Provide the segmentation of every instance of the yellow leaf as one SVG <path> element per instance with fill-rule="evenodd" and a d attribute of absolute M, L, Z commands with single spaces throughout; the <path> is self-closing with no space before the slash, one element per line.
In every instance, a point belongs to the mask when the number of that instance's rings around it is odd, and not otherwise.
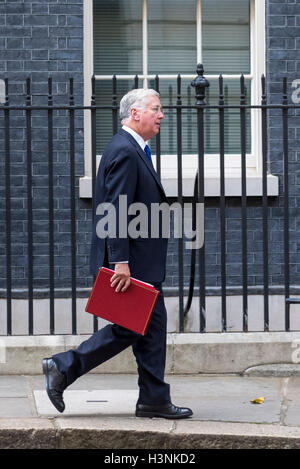
<path fill-rule="evenodd" d="M 264 397 L 260 397 L 258 398 L 253 399 L 249 402 L 251 402 L 255 404 L 260 404 L 264 402 L 265 398 Z"/>

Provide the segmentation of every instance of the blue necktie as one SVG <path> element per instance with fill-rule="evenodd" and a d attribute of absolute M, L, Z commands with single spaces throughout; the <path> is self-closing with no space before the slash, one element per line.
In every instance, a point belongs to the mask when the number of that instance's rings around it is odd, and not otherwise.
<path fill-rule="evenodd" d="M 151 153 L 150 149 L 148 145 L 146 145 L 144 149 L 144 150 L 149 161 L 152 166 L 153 166 L 151 155 Z"/>

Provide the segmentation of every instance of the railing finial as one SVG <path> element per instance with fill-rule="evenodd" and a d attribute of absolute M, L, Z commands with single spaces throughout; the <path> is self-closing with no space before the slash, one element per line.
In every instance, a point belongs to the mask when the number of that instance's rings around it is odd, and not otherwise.
<path fill-rule="evenodd" d="M 197 66 L 197 77 L 192 81 L 191 86 L 195 87 L 196 91 L 196 105 L 206 105 L 205 98 L 205 90 L 208 86 L 209 88 L 209 83 L 207 79 L 203 76 L 204 72 L 204 69 L 203 64 L 199 63 Z"/>

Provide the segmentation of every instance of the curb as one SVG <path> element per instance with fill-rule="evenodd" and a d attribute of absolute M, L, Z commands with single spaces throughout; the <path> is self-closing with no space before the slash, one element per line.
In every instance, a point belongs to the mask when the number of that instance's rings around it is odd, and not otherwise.
<path fill-rule="evenodd" d="M 168 422 L 157 419 L 129 419 L 106 418 L 101 420 L 91 419 L 61 419 L 0 419 L 0 449 L 126 449 L 187 449 L 191 450 L 204 449 L 300 449 L 300 428 L 274 425 L 239 424 L 233 423 L 197 421 Z M 147 422 L 147 430 L 145 430 L 145 422 Z"/>

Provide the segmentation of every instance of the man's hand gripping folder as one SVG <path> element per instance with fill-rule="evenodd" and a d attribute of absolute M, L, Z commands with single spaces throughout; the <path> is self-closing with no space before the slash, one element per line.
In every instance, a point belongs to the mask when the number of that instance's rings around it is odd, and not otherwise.
<path fill-rule="evenodd" d="M 140 334 L 145 335 L 159 292 L 150 284 L 131 278 L 131 282 L 129 288 L 124 292 L 117 292 L 111 287 L 110 280 L 115 271 L 102 266 L 99 270 L 90 295 L 85 311 Z"/>

